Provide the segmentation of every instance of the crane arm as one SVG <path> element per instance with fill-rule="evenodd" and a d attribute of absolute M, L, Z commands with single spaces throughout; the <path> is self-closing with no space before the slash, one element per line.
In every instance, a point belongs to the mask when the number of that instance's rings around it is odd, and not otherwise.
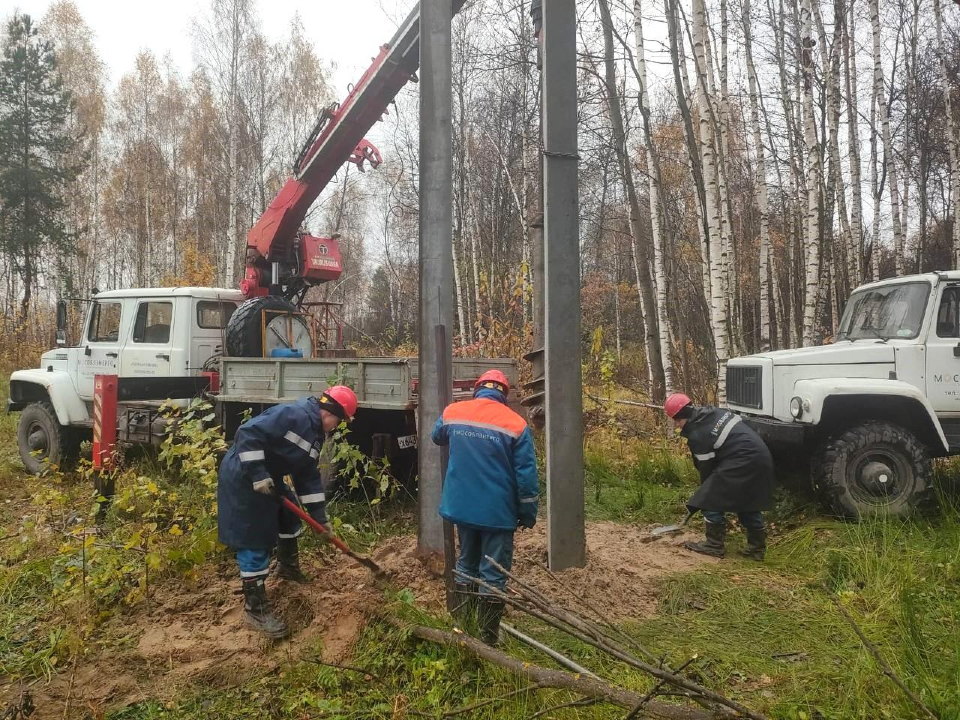
<path fill-rule="evenodd" d="M 371 65 L 341 104 L 326 108 L 295 163 L 292 174 L 247 236 L 247 273 L 241 287 L 248 296 L 266 293 L 266 272 L 280 264 L 281 279 L 273 278 L 272 283 L 287 285 L 286 278 L 301 278 L 312 283 L 335 279 L 340 273 L 339 252 L 334 239 L 324 240 L 299 235 L 301 225 L 311 206 L 345 162 L 353 162 L 362 170 L 365 162 L 376 168 L 382 160 L 379 151 L 363 137 L 386 112 L 390 104 L 419 67 L 420 12 L 418 4 L 411 12 L 387 45 L 383 45 Z M 451 0 L 453 15 L 460 10 L 465 0 Z"/>

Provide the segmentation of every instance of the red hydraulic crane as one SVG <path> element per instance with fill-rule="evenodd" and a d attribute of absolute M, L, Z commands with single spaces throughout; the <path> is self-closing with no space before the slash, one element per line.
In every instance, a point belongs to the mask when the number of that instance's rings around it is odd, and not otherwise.
<path fill-rule="evenodd" d="M 240 286 L 247 299 L 278 294 L 300 306 L 308 287 L 339 278 L 342 270 L 339 248 L 336 238 L 320 238 L 302 232 L 301 225 L 310 207 L 345 162 L 352 162 L 362 171 L 367 163 L 375 169 L 382 161 L 380 153 L 364 136 L 386 112 L 389 105 L 407 82 L 414 78 L 419 65 L 419 4 L 412 11 L 387 45 L 383 45 L 371 65 L 341 104 L 333 104 L 325 108 L 294 164 L 292 175 L 248 234 L 245 276 Z M 465 0 L 452 0 L 452 13 L 457 13 Z"/>

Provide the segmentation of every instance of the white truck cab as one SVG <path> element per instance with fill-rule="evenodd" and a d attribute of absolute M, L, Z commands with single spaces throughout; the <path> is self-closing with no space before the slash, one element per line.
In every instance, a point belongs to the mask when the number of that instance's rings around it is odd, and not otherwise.
<path fill-rule="evenodd" d="M 83 439 L 89 438 L 95 374 L 114 374 L 128 378 L 184 377 L 198 374 L 209 360 L 221 354 L 229 318 L 244 298 L 238 289 L 184 287 L 122 290 L 103 292 L 94 295 L 88 307 L 79 344 L 70 347 L 62 346 L 43 354 L 39 368 L 16 371 L 11 376 L 8 410 L 21 410 L 18 438 L 24 463 L 29 470 L 36 472 L 48 463 L 58 464 L 77 452 Z"/>
<path fill-rule="evenodd" d="M 850 516 L 881 514 L 905 515 L 922 504 L 932 495 L 930 458 L 960 454 L 960 272 L 952 271 L 896 278 L 864 285 L 854 291 L 846 305 L 834 343 L 830 345 L 764 353 L 730 360 L 727 369 L 727 404 L 760 433 L 775 452 L 789 448 L 810 458 L 811 479 L 838 513 Z"/>

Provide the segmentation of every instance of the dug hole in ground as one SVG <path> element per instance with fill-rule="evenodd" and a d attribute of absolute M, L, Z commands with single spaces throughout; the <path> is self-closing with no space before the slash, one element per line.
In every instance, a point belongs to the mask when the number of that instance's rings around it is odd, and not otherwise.
<path fill-rule="evenodd" d="M 245 627 L 234 564 L 224 563 L 197 583 L 159 587 L 140 612 L 108 621 L 117 627 L 103 629 L 119 639 L 109 651 L 60 672 L 47 683 L 40 681 L 32 689 L 36 711 L 32 718 L 90 717 L 89 710 L 102 713 L 149 699 L 164 701 L 179 698 L 190 685 L 218 688 L 232 687 L 271 670 L 319 642 L 324 662 L 349 663 L 354 644 L 366 623 L 385 603 L 384 591 L 376 586 L 369 572 L 344 556 L 327 555 L 321 559 L 309 556 L 302 558 L 314 581 L 305 585 L 270 579 L 267 585 L 278 612 L 293 628 L 290 640 L 273 644 Z M 613 621 L 651 617 L 657 608 L 656 578 L 718 561 L 683 549 L 683 541 L 700 536 L 692 531 L 669 535 L 649 543 L 649 529 L 602 521 L 587 524 L 588 566 L 557 573 L 566 589 Z M 443 578 L 415 557 L 416 537 L 399 535 L 381 542 L 370 555 L 390 574 L 390 586 L 411 590 L 419 606 L 437 614 L 445 613 Z M 517 532 L 514 571 L 518 576 L 570 603 L 570 595 L 557 588 L 542 567 L 546 562 L 546 529 L 543 521 L 532 530 Z M 20 691 L 13 686 L 6 691 L 8 701 Z"/>

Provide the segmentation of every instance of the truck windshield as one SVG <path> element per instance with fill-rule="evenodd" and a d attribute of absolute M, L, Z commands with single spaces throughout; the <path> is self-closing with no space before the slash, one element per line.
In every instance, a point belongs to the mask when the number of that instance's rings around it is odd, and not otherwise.
<path fill-rule="evenodd" d="M 836 340 L 883 339 L 911 339 L 917 337 L 920 331 L 931 286 L 925 282 L 913 282 L 866 289 L 852 294 L 845 308 Z"/>

